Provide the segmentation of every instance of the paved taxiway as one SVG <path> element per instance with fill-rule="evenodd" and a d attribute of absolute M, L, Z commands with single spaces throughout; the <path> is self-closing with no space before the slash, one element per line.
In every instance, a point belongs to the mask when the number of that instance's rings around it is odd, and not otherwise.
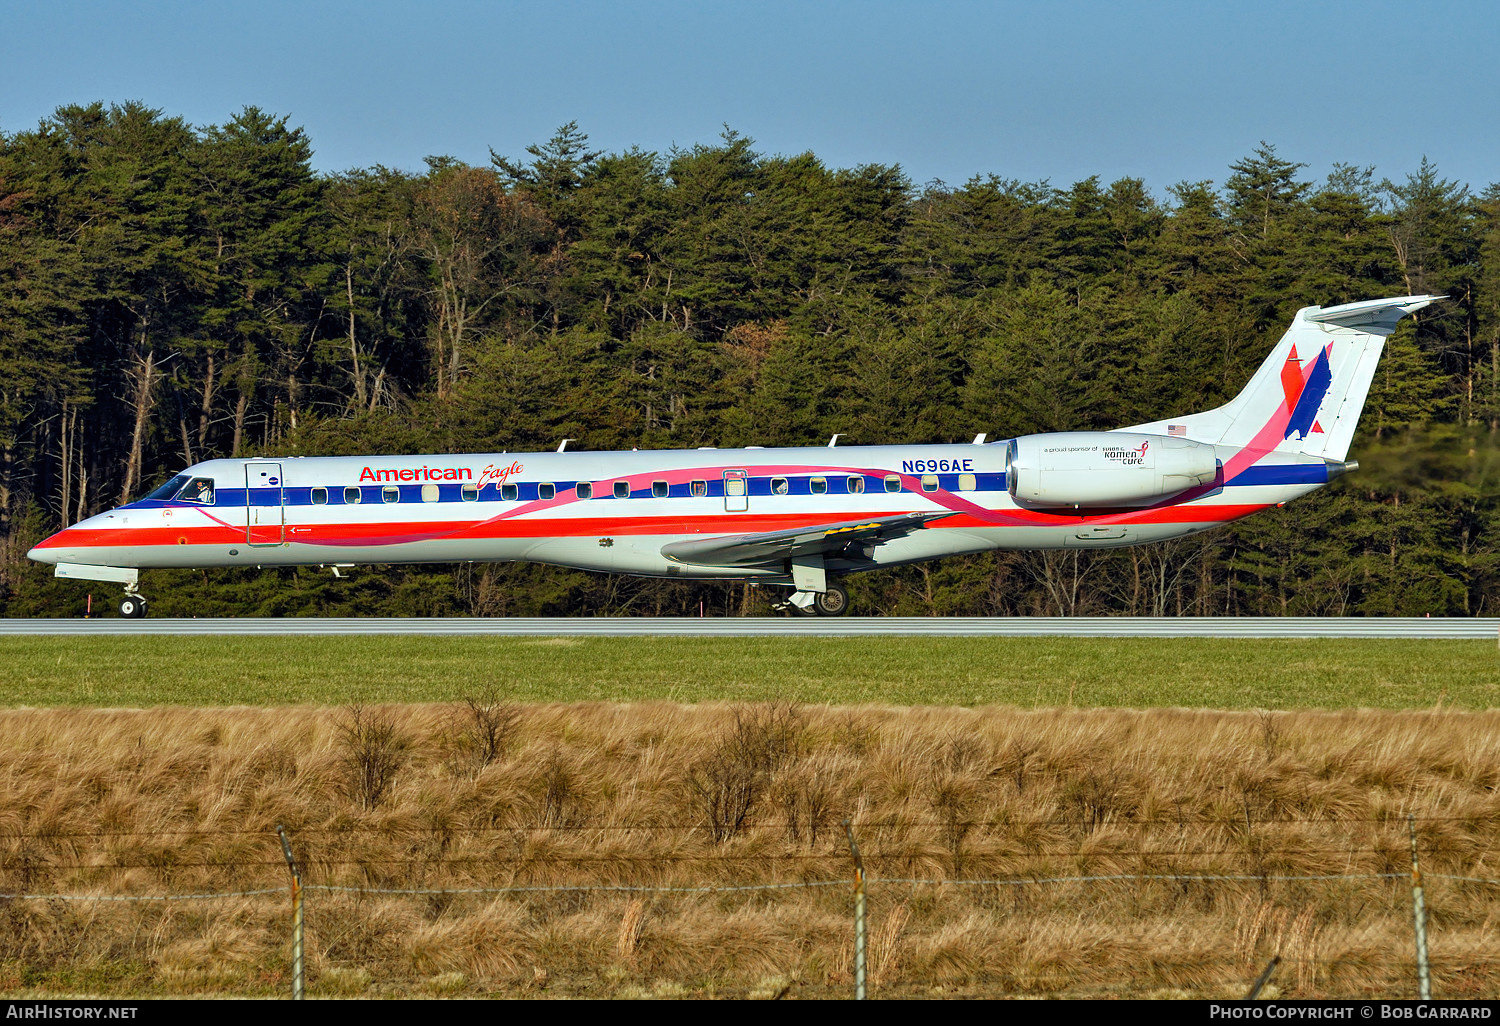
<path fill-rule="evenodd" d="M 811 618 L 366 618 L 40 619 L 0 620 L 0 635 L 458 635 L 577 637 L 644 636 L 773 637 L 925 636 L 951 637 L 1004 636 L 1114 637 L 1500 639 L 1500 618 L 1226 618 L 1212 617 L 1120 618 L 947 618 Z"/>

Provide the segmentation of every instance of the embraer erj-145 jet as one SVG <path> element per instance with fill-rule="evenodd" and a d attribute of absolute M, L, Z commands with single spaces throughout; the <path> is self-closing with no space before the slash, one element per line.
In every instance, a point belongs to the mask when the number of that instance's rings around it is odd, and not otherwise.
<path fill-rule="evenodd" d="M 42 541 L 28 555 L 56 566 L 57 577 L 122 583 L 121 615 L 143 617 L 147 604 L 137 585 L 141 569 L 527 560 L 611 573 L 751 582 L 789 587 L 795 610 L 836 616 L 848 610 L 840 575 L 986 550 L 1124 546 L 1201 532 L 1304 495 L 1358 465 L 1344 461 L 1385 341 L 1401 318 L 1443 297 L 1411 296 L 1300 310 L 1290 328 L 1242 392 L 1224 407 L 1115 430 L 1039 434 L 986 443 L 826 447 L 216 460 L 195 464 L 140 500 L 89 518 Z"/>

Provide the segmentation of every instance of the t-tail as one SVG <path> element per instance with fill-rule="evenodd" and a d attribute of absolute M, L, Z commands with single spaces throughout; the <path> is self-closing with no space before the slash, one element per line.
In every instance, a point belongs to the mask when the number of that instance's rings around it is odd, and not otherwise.
<path fill-rule="evenodd" d="M 1242 450 L 1232 462 L 1243 467 L 1274 451 L 1320 458 L 1342 469 L 1386 340 L 1401 319 L 1447 297 L 1423 295 L 1388 298 L 1323 308 L 1315 306 L 1300 309 L 1286 333 L 1243 390 L 1229 403 L 1210 411 L 1166 419 L 1123 430 L 1181 437 Z M 1233 476 L 1228 465 L 1225 477 Z"/>

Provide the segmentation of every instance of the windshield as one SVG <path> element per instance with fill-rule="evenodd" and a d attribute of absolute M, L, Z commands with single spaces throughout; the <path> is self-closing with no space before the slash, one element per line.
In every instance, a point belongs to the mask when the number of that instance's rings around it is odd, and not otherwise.
<path fill-rule="evenodd" d="M 163 484 L 143 497 L 143 501 L 148 500 L 164 501 L 172 498 L 176 493 L 189 479 L 187 474 L 180 474 L 173 477 Z"/>
<path fill-rule="evenodd" d="M 213 478 L 191 478 L 186 474 L 179 474 L 146 495 L 139 501 L 169 501 L 173 500 L 211 505 L 215 503 L 215 490 Z"/>

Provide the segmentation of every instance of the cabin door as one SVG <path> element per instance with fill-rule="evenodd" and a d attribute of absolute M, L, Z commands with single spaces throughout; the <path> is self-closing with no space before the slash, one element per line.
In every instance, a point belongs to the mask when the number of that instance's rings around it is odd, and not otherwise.
<path fill-rule="evenodd" d="M 246 463 L 247 542 L 251 545 L 279 545 L 283 542 L 285 524 L 281 464 L 255 461 Z"/>
<path fill-rule="evenodd" d="M 749 506 L 748 483 L 748 473 L 744 470 L 729 470 L 724 472 L 723 477 L 725 506 L 726 512 L 747 512 Z"/>

